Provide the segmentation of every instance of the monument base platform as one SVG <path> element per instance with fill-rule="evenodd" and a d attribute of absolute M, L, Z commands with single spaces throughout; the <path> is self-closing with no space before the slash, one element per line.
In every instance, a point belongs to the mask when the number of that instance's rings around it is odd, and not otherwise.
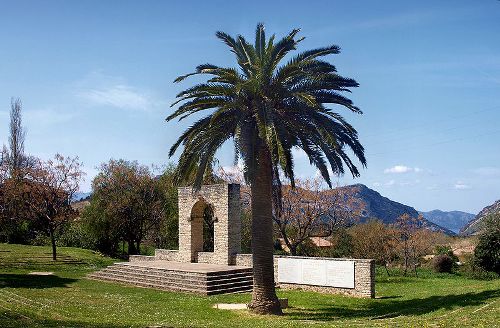
<path fill-rule="evenodd" d="M 198 263 L 185 263 L 169 261 L 155 260 L 153 261 L 119 262 L 100 271 L 88 275 L 87 277 L 91 279 L 116 282 L 133 285 L 141 287 L 172 291 L 177 291 L 207 295 L 242 292 L 248 292 L 252 290 L 253 284 L 253 277 L 252 268 L 243 266 L 232 266 Z"/>

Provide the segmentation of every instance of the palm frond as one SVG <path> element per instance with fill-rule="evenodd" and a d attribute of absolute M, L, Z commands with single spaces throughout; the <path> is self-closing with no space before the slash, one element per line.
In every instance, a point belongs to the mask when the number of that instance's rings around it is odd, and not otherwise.
<path fill-rule="evenodd" d="M 266 39 L 264 25 L 259 23 L 255 31 L 255 41 L 252 45 L 241 35 L 233 37 L 223 32 L 216 32 L 217 38 L 224 42 L 235 55 L 237 63 L 236 69 L 207 64 L 199 65 L 194 72 L 178 77 L 176 83 L 194 75 L 203 74 L 208 76 L 207 80 L 180 92 L 172 106 L 178 107 L 167 117 L 168 121 L 177 118 L 181 120 L 196 113 L 208 111 L 205 117 L 197 121 L 183 133 L 170 149 L 170 157 L 182 146 L 183 150 L 179 159 L 178 172 L 179 178 L 185 177 L 196 164 L 197 170 L 194 181 L 195 187 L 199 187 L 217 151 L 223 143 L 233 138 L 236 164 L 241 157 L 244 167 L 244 175 L 247 182 L 253 182 L 259 161 L 259 149 L 265 148 L 272 166 L 273 186 L 282 185 L 279 179 L 281 172 L 294 186 L 294 167 L 293 148 L 298 147 L 304 150 L 311 164 L 317 168 L 327 183 L 331 187 L 331 173 L 338 175 L 344 174 L 345 168 L 354 176 L 359 176 L 359 171 L 352 159 L 355 158 L 365 168 L 366 160 L 357 132 L 335 109 L 344 108 L 357 113 L 362 111 L 351 100 L 343 95 L 359 85 L 355 80 L 338 75 L 336 66 L 321 57 L 340 53 L 340 47 L 332 45 L 301 52 L 283 64 L 284 58 L 295 49 L 303 39 L 298 37 L 299 29 L 295 29 L 277 42 L 274 35 Z M 346 151 L 352 151 L 354 158 Z"/>

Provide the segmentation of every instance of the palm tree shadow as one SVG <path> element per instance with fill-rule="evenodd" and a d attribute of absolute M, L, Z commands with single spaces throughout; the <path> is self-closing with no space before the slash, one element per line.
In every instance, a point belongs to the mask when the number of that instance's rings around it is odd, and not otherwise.
<path fill-rule="evenodd" d="M 77 281 L 77 279 L 68 278 L 64 278 L 53 275 L 41 276 L 36 275 L 20 274 L 0 274 L 0 288 L 27 288 L 40 289 L 58 287 L 67 287 L 68 285 Z"/>
<path fill-rule="evenodd" d="M 291 315 L 292 319 L 318 321 L 316 320 L 324 321 L 337 320 L 343 318 L 359 318 L 382 319 L 400 316 L 410 316 L 426 314 L 441 309 L 445 309 L 449 310 L 458 307 L 476 306 L 484 304 L 489 300 L 500 296 L 500 290 L 489 290 L 478 293 L 470 293 L 455 295 L 456 294 L 437 296 L 432 296 L 427 298 L 403 300 L 391 299 L 378 301 L 374 300 L 363 308 L 351 309 L 339 306 L 340 307 L 333 306 L 316 309 L 309 309 L 304 313 L 299 312 Z"/>

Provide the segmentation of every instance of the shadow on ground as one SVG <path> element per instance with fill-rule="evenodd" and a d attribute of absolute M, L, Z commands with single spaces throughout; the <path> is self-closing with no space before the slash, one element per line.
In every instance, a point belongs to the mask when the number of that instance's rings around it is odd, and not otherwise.
<path fill-rule="evenodd" d="M 58 287 L 67 287 L 68 285 L 77 281 L 77 279 L 66 278 L 62 278 L 54 275 L 43 276 L 23 274 L 0 274 L 0 288 L 29 288 L 40 289 Z"/>
<path fill-rule="evenodd" d="M 290 314 L 290 318 L 299 320 L 324 321 L 335 320 L 347 318 L 359 318 L 382 319 L 390 318 L 400 316 L 416 316 L 432 312 L 441 309 L 451 310 L 458 307 L 477 306 L 485 304 L 491 299 L 500 297 L 500 290 L 490 290 L 477 293 L 468 293 L 456 295 L 455 294 L 439 296 L 433 296 L 421 299 L 409 299 L 404 300 L 392 299 L 386 299 L 374 300 L 361 308 L 355 309 L 351 309 L 340 306 L 332 306 L 316 309 L 299 310 L 295 313 Z"/>
<path fill-rule="evenodd" d="M 38 327 L 53 327 L 64 328 L 68 327 L 75 328 L 122 328 L 131 327 L 129 326 L 108 323 L 97 324 L 84 322 L 68 319 L 52 320 L 34 317 L 32 314 L 15 312 L 10 310 L 0 312 L 0 327 L 5 328 L 15 328 Z M 168 327 L 160 327 L 164 328 Z"/>

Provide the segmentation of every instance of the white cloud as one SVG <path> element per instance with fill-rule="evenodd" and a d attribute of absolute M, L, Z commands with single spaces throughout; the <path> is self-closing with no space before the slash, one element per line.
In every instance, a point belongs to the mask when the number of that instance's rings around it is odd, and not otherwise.
<path fill-rule="evenodd" d="M 397 165 L 395 166 L 394 166 L 384 170 L 384 173 L 399 173 L 418 172 L 416 173 L 423 171 L 419 168 L 414 168 L 404 165 Z"/>
<path fill-rule="evenodd" d="M 379 182 L 375 182 L 372 184 L 374 187 L 378 187 L 381 186 L 381 183 Z"/>
<path fill-rule="evenodd" d="M 100 72 L 92 72 L 76 84 L 76 95 L 94 105 L 108 106 L 120 109 L 131 110 L 141 110 L 146 111 L 163 103 L 154 98 L 150 92 L 130 85 L 123 78 L 105 75 Z"/>
<path fill-rule="evenodd" d="M 471 188 L 471 186 L 461 181 L 457 181 L 454 185 L 454 189 L 459 190 L 466 190 Z"/>
<path fill-rule="evenodd" d="M 389 186 L 392 186 L 396 184 L 396 181 L 395 180 L 391 180 L 387 182 L 386 181 L 385 186 L 391 187 Z"/>
<path fill-rule="evenodd" d="M 127 85 L 117 85 L 102 89 L 91 89 L 82 91 L 79 95 L 93 103 L 100 105 L 110 106 L 122 109 L 133 109 L 146 110 L 154 105 L 153 101 L 145 94 Z"/>

